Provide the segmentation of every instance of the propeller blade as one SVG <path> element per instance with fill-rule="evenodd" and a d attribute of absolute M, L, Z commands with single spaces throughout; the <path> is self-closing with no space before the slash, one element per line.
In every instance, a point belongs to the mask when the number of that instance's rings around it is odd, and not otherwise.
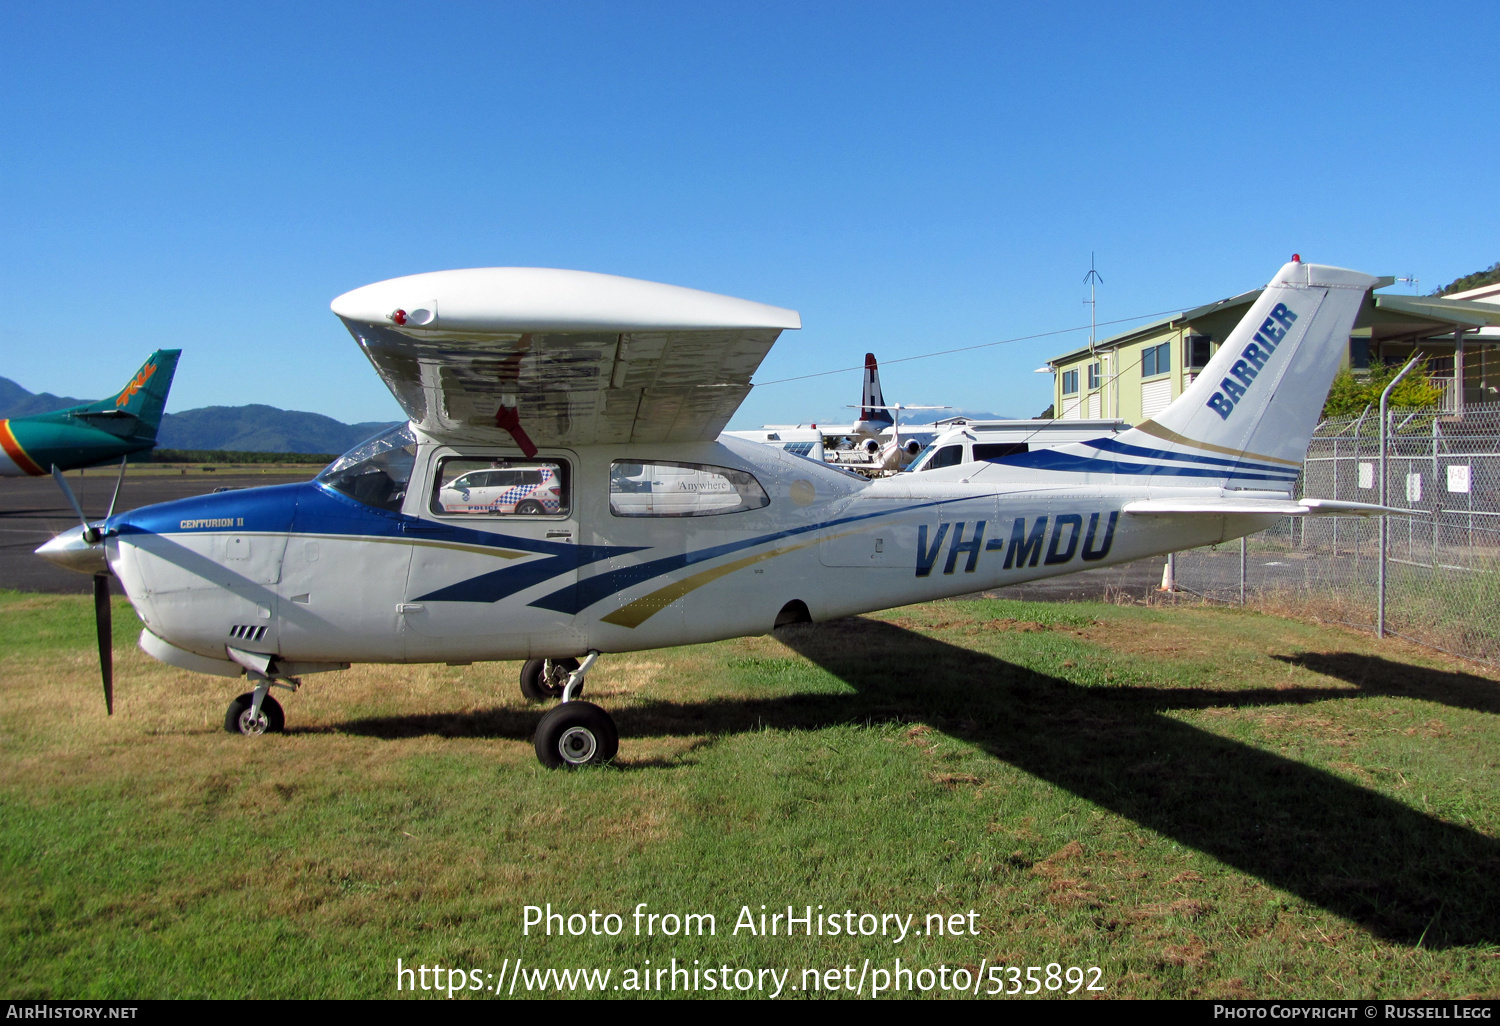
<path fill-rule="evenodd" d="M 101 673 L 108 715 L 112 716 L 113 708 L 112 681 L 112 629 L 109 576 L 106 572 L 93 575 L 96 625 Z"/>
<path fill-rule="evenodd" d="M 113 492 L 105 519 L 108 520 L 114 513 L 117 501 L 121 492 L 125 475 L 127 462 L 126 458 L 122 457 L 118 478 Z"/>
<path fill-rule="evenodd" d="M 59 467 L 55 463 L 51 471 L 52 475 L 65 495 L 86 531 L 88 530 L 88 523 L 77 498 Z"/>

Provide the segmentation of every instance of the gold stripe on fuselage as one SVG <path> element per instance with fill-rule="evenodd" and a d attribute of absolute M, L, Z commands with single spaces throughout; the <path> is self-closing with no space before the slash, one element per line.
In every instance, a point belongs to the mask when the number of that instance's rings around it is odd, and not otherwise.
<path fill-rule="evenodd" d="M 1256 453 L 1245 450 L 1238 450 L 1192 439 L 1170 430 L 1152 420 L 1148 419 L 1136 425 L 1135 429 L 1167 441 L 1235 457 L 1244 457 L 1299 468 L 1303 466 L 1301 462 Z"/>
<path fill-rule="evenodd" d="M 704 571 L 663 587 L 629 603 L 600 620 L 604 622 L 629 628 L 635 628 L 676 600 L 705 585 L 732 572 L 780 555 L 805 548 L 823 541 L 845 537 L 875 529 L 876 525 L 866 525 L 857 529 L 777 549 L 740 559 L 710 570 Z"/>

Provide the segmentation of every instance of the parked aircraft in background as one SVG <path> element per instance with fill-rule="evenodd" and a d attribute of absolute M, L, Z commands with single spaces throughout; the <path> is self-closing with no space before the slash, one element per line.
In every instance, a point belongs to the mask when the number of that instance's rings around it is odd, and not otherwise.
<path fill-rule="evenodd" d="M 101 401 L 28 417 L 0 420 L 0 477 L 34 476 L 115 461 L 153 448 L 181 350 L 160 350 L 152 354 L 119 393 Z"/>
<path fill-rule="evenodd" d="M 928 423 L 908 425 L 898 422 L 902 410 L 934 410 L 948 407 L 885 405 L 875 355 L 866 354 L 860 420 L 850 425 L 768 425 L 760 430 L 727 432 L 729 436 L 770 444 L 870 477 L 886 476 L 904 470 L 932 470 L 962 462 L 983 461 L 1118 433 L 1129 427 L 1124 420 L 978 420 L 964 415 Z M 818 438 L 816 449 L 808 440 Z"/>
<path fill-rule="evenodd" d="M 366 662 L 450 662 L 520 659 L 526 696 L 562 698 L 538 723 L 534 747 L 544 765 L 572 767 L 609 761 L 619 740 L 607 711 L 578 697 L 600 655 L 718 640 L 996 587 L 1228 540 L 1273 526 L 1281 516 L 1385 512 L 1373 505 L 1291 497 L 1310 436 L 1372 276 L 1295 260 L 1281 268 L 1203 372 L 1165 412 L 1119 434 L 868 481 L 773 447 L 718 435 L 750 389 L 749 379 L 781 331 L 801 327 L 795 311 L 655 283 L 556 269 L 496 268 L 423 274 L 379 283 L 342 295 L 332 304 L 411 419 L 357 447 L 310 482 L 220 493 L 132 510 L 68 531 L 37 551 L 68 567 L 118 577 L 145 624 L 140 647 L 167 664 L 254 683 L 229 706 L 225 728 L 248 735 L 282 729 L 283 714 L 270 689 L 297 690 L 300 675 Z M 444 487 L 481 466 L 533 472 L 559 485 L 555 507 L 447 504 Z M 100 638 L 108 639 L 108 602 L 102 604 Z"/>
<path fill-rule="evenodd" d="M 859 419 L 851 424 L 768 425 L 758 430 L 726 432 L 728 436 L 770 444 L 869 477 L 884 476 L 902 470 L 935 435 L 934 425 L 901 425 L 898 418 L 903 410 L 937 410 L 949 407 L 888 405 L 884 401 L 875 355 L 867 352 L 862 382 L 861 401 Z"/>
<path fill-rule="evenodd" d="M 767 425 L 760 429 L 724 432 L 720 437 L 732 437 L 774 446 L 796 455 L 821 462 L 826 460 L 825 438 L 817 423 L 806 425 Z"/>

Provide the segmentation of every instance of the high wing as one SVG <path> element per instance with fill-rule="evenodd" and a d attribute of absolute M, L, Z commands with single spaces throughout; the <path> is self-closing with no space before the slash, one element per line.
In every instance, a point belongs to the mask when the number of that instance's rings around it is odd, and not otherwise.
<path fill-rule="evenodd" d="M 591 272 L 515 267 L 443 271 L 392 279 L 345 293 L 331 303 L 411 420 L 431 436 L 494 442 L 513 437 L 542 445 L 698 441 L 716 438 L 750 390 L 750 378 L 782 330 L 801 328 L 798 312 L 696 290 Z"/>

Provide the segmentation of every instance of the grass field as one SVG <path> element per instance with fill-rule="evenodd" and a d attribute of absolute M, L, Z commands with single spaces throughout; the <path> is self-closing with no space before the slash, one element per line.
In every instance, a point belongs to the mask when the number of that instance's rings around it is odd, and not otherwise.
<path fill-rule="evenodd" d="M 719 644 L 601 659 L 585 696 L 612 710 L 624 737 L 615 767 L 569 774 L 542 771 L 528 741 L 541 710 L 520 701 L 516 665 L 369 667 L 315 677 L 286 702 L 289 732 L 253 740 L 226 735 L 220 722 L 236 683 L 177 671 L 137 652 L 129 606 L 117 606 L 116 716 L 103 715 L 87 598 L 0 593 L 0 994 L 9 997 L 397 997 L 396 963 L 472 970 L 487 989 L 515 969 L 610 969 L 609 988 L 665 966 L 788 971 L 782 996 L 808 996 L 807 970 L 839 969 L 838 986 L 869 988 L 896 966 L 964 974 L 1011 990 L 1036 965 L 1041 997 L 1065 995 L 1068 967 L 1099 967 L 1096 995 L 1156 997 L 1412 997 L 1500 993 L 1500 686 L 1473 667 L 1398 642 L 1232 609 L 944 602 Z M 733 933 L 742 906 L 770 914 L 789 906 L 915 917 L 907 938 Z M 522 936 L 523 906 L 548 904 L 561 913 L 620 913 L 619 936 Z M 631 912 L 644 901 L 647 913 L 713 913 L 715 936 L 635 936 Z M 957 935 L 918 935 L 933 914 L 960 917 Z"/>

